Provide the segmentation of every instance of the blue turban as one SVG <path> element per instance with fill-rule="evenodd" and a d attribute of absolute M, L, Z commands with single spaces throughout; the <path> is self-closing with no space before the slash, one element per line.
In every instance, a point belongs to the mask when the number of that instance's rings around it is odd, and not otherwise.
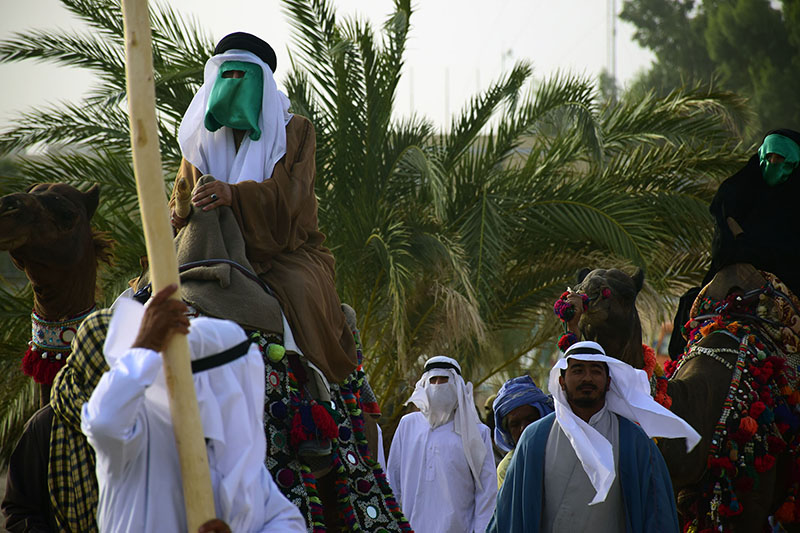
<path fill-rule="evenodd" d="M 506 452 L 515 448 L 510 433 L 503 426 L 503 418 L 516 408 L 526 405 L 530 405 L 538 409 L 541 418 L 554 411 L 552 396 L 544 394 L 542 390 L 537 386 L 531 377 L 527 375 L 513 378 L 505 382 L 498 392 L 497 396 L 493 403 L 495 422 L 494 438 L 496 446 Z"/>

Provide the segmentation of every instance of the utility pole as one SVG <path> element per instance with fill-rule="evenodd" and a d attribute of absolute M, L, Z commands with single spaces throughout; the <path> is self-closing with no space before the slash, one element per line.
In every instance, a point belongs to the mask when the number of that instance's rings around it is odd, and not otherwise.
<path fill-rule="evenodd" d="M 511 59 L 513 55 L 513 51 L 510 48 L 505 51 L 501 53 L 501 76 L 505 74 L 506 68 L 506 61 L 507 59 Z"/>
<path fill-rule="evenodd" d="M 617 86 L 617 72 L 616 49 L 616 42 L 617 32 L 616 25 L 617 19 L 616 0 L 607 0 L 607 56 L 608 72 L 611 78 L 613 84 L 611 94 L 613 100 L 616 100 Z"/>
<path fill-rule="evenodd" d="M 445 128 L 450 120 L 449 99 L 450 94 L 449 81 L 449 67 L 446 67 L 444 74 L 444 116 L 444 122 Z"/>
<path fill-rule="evenodd" d="M 409 67 L 409 115 L 413 115 L 414 111 L 414 82 L 413 73 L 414 75 L 413 67 Z"/>

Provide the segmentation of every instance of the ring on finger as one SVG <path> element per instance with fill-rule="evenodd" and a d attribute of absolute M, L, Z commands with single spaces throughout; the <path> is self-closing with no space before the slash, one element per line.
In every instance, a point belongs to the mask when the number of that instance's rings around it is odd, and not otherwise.
<path fill-rule="evenodd" d="M 211 200 L 213 201 L 217 201 L 218 199 L 218 198 L 217 194 L 213 193 L 210 196 Z"/>

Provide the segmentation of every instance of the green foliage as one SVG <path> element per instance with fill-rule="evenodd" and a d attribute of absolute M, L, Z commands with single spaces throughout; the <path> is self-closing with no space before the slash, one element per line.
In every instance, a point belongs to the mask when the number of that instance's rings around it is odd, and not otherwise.
<path fill-rule="evenodd" d="M 644 305 L 664 311 L 664 304 L 703 275 L 712 224 L 705 208 L 719 181 L 745 160 L 734 131 L 744 110 L 740 100 L 728 93 L 697 87 L 621 101 L 601 98 L 591 79 L 566 73 L 535 80 L 530 65 L 522 61 L 465 104 L 441 132 L 425 117 L 398 118 L 392 113 L 412 16 L 411 0 L 398 0 L 380 30 L 358 18 L 339 20 L 329 0 L 283 0 L 295 36 L 286 86 L 294 112 L 309 117 L 317 129 L 317 184 L 320 224 L 337 259 L 337 288 L 342 300 L 356 309 L 365 349 L 365 366 L 389 420 L 397 417 L 426 357 L 444 352 L 460 359 L 466 379 L 496 387 L 507 377 L 530 371 L 541 380 L 553 354 L 559 324 L 552 314 L 552 302 L 571 282 L 573 273 L 585 266 L 645 267 L 649 282 Z M 0 61 L 36 59 L 88 68 L 99 73 L 100 84 L 79 104 L 20 114 L 17 125 L 0 138 L 0 153 L 44 145 L 61 147 L 42 155 L 21 157 L 16 177 L 3 178 L 3 191 L 18 190 L 36 181 L 67 181 L 84 188 L 99 182 L 103 190 L 95 223 L 117 241 L 115 266 L 104 271 L 101 282 L 106 304 L 138 271 L 138 257 L 144 253 L 128 145 L 118 7 L 112 0 L 61 0 L 92 27 L 93 33 L 26 32 L 0 44 Z M 153 11 L 156 80 L 164 169 L 174 169 L 178 161 L 177 124 L 198 85 L 212 44 L 197 27 L 163 7 Z M 23 331 L 3 331 L 3 361 L 15 361 L 26 340 Z M 2 293 L 3 306 L 25 323 L 30 295 Z M 24 396 L 20 388 L 0 396 L 2 409 Z"/>
<path fill-rule="evenodd" d="M 634 91 L 653 89 L 662 95 L 678 87 L 699 82 L 709 83 L 712 79 L 725 88 L 748 98 L 754 114 L 746 137 L 756 143 L 767 130 L 779 127 L 798 127 L 800 123 L 800 103 L 795 96 L 800 88 L 800 78 L 797 74 L 800 63 L 800 8 L 796 2 L 784 1 L 779 4 L 766 0 L 732 0 L 721 2 L 717 0 L 625 0 L 621 18 L 637 26 L 634 38 L 643 46 L 656 53 L 657 63 L 635 83 Z"/>
<path fill-rule="evenodd" d="M 32 30 L 16 34 L 10 39 L 0 43 L 0 62 L 34 60 L 87 69 L 94 73 L 98 83 L 89 89 L 84 101 L 19 113 L 13 128 L 0 135 L 0 153 L 3 157 L 0 175 L 0 194 L 22 191 L 32 184 L 43 182 L 66 182 L 86 191 L 93 183 L 101 186 L 101 203 L 92 220 L 94 227 L 109 232 L 115 241 L 114 264 L 100 271 L 98 305 L 108 305 L 140 271 L 139 259 L 145 252 L 130 153 L 130 139 L 125 97 L 124 46 L 122 22 L 119 2 L 111 0 L 61 0 L 65 7 L 88 25 L 88 31 Z M 203 67 L 213 48 L 212 39 L 193 22 L 179 16 L 167 7 L 151 10 L 154 50 L 154 67 L 162 159 L 165 170 L 165 195 L 171 188 L 171 180 L 181 158 L 176 136 L 179 121 L 202 80 Z M 5 370 L 0 388 L 0 462 L 7 457 L 25 419 L 33 412 L 36 399 L 29 380 L 19 372 L 19 360 L 25 349 L 30 332 L 30 309 L 32 298 L 29 286 L 18 292 L 10 287 L 0 287 L 0 310 L 5 327 L 0 334 L 0 365 Z"/>
<path fill-rule="evenodd" d="M 647 94 L 635 100 L 602 103 L 590 80 L 564 73 L 534 82 L 529 64 L 520 63 L 481 93 L 474 96 L 441 133 L 420 116 L 399 122 L 391 117 L 411 10 L 408 2 L 398 1 L 379 36 L 362 20 L 338 20 L 329 1 L 293 0 L 284 3 L 296 31 L 292 73 L 287 86 L 295 109 L 311 117 L 318 131 L 317 192 L 320 198 L 320 222 L 336 255 L 339 294 L 358 311 L 368 371 L 388 415 L 398 415 L 425 357 L 444 352 L 458 357 L 468 378 L 497 385 L 505 377 L 530 370 L 541 376 L 557 334 L 550 306 L 575 271 L 586 265 L 644 266 L 649 273 L 649 309 L 664 309 L 664 302 L 702 277 L 711 230 L 706 205 L 719 182 L 744 161 L 735 132 L 745 111 L 742 100 L 731 94 L 696 86 L 659 97 Z"/>

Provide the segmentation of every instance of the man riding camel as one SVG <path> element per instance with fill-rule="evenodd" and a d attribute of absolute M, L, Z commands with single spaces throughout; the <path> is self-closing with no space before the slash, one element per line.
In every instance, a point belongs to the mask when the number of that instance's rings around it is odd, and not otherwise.
<path fill-rule="evenodd" d="M 258 276 L 271 288 L 280 303 L 303 361 L 312 371 L 305 386 L 314 400 L 328 401 L 329 383 L 341 383 L 357 366 L 356 348 L 351 329 L 347 325 L 334 284 L 334 257 L 323 244 L 325 236 L 319 231 L 315 190 L 315 133 L 312 125 L 306 118 L 289 113 L 289 100 L 277 87 L 273 77 L 277 58 L 269 44 L 250 34 L 238 32 L 223 37 L 205 66 L 204 83 L 190 104 L 179 128 L 179 141 L 183 156 L 171 202 L 173 226 L 180 228 L 187 222 L 178 215 L 179 182 L 184 178 L 192 189 L 191 204 L 207 212 L 227 205 L 231 208 L 244 238 L 247 258 Z M 202 175 L 213 175 L 215 180 L 197 184 Z M 328 448 L 322 442 L 313 455 L 324 454 Z"/>

